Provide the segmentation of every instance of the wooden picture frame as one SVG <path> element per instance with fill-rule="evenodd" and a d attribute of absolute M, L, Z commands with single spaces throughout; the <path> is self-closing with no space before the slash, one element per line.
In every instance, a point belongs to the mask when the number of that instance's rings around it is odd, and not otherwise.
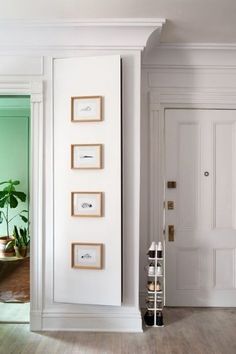
<path fill-rule="evenodd" d="M 102 116 L 102 96 L 78 96 L 76 97 L 71 97 L 71 121 L 74 122 L 93 122 L 102 121 L 103 117 Z"/>
<path fill-rule="evenodd" d="M 71 244 L 71 268 L 97 270 L 102 269 L 103 265 L 103 244 L 101 243 L 78 243 L 76 242 Z"/>
<path fill-rule="evenodd" d="M 77 217 L 102 217 L 103 215 L 103 193 L 101 192 L 72 192 L 71 195 L 71 215 Z"/>
<path fill-rule="evenodd" d="M 102 163 L 103 165 L 102 157 L 103 145 L 101 144 L 72 144 L 71 147 L 71 169 L 102 169 Z"/>

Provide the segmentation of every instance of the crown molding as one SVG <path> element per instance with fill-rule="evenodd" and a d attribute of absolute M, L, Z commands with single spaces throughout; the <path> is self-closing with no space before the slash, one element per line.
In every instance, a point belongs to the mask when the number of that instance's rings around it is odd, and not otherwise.
<path fill-rule="evenodd" d="M 141 27 L 152 26 L 157 26 L 162 25 L 167 21 L 162 18 L 87 18 L 83 19 L 47 19 L 43 20 L 31 19 L 32 20 L 16 19 L 13 20 L 9 19 L 0 19 L 0 25 L 7 26 L 15 26 L 38 27 L 52 27 L 56 26 L 63 27 L 68 27 L 99 26 L 103 27 L 112 26 L 110 27 L 117 26 L 121 27 L 124 26 L 130 27 L 137 26 Z"/>
<path fill-rule="evenodd" d="M 236 43 L 160 43 L 158 47 L 160 49 L 168 49 L 173 50 L 171 49 L 188 50 L 236 50 Z"/>
<path fill-rule="evenodd" d="M 128 18 L 111 18 L 107 19 L 80 19 L 82 20 L 69 19 L 59 20 L 61 19 L 43 21 L 39 20 L 0 20 L 0 45 L 1 51 L 7 49 L 25 49 L 32 48 L 47 49 L 51 47 L 64 48 L 74 48 L 78 49 L 83 48 L 115 48 L 136 49 L 140 50 L 144 49 L 150 36 L 155 32 L 158 43 L 160 36 L 162 27 L 166 19 L 152 18 L 140 18 L 136 19 Z"/>
<path fill-rule="evenodd" d="M 224 65 L 226 64 L 218 65 L 185 65 L 159 64 L 144 64 L 146 63 L 142 64 L 142 69 L 145 70 L 153 70 L 162 72 L 166 72 L 171 73 L 169 72 L 174 71 L 176 73 L 184 73 L 189 72 L 187 73 L 200 72 L 208 72 L 220 74 L 220 73 L 225 74 L 225 70 L 235 73 L 236 71 L 236 65 Z"/>

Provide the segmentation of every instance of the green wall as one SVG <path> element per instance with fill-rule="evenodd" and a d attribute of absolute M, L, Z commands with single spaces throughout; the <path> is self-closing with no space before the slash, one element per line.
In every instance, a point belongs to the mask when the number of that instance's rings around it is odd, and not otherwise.
<path fill-rule="evenodd" d="M 30 98 L 25 96 L 9 97 L 0 96 L 0 182 L 11 179 L 18 180 L 21 182 L 19 186 L 17 186 L 19 190 L 25 192 L 27 195 L 27 201 L 24 205 L 21 203 L 18 209 L 11 209 L 11 215 L 15 215 L 17 210 L 28 209 L 29 183 L 29 136 Z M 6 235 L 6 230 L 5 223 L 3 222 L 0 226 L 0 235 Z M 15 219 L 15 224 L 20 226 L 25 224 L 18 218 Z M 14 223 L 10 225 L 13 227 Z"/>

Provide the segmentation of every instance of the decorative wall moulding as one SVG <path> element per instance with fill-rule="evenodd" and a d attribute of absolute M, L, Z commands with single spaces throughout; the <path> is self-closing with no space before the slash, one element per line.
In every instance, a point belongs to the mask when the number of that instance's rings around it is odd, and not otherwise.
<path fill-rule="evenodd" d="M 30 47 L 31 48 L 50 49 L 50 47 L 64 48 L 77 47 L 78 49 L 89 48 L 105 49 L 108 47 L 128 49 L 130 48 L 142 50 L 146 45 L 148 39 L 153 32 L 157 31 L 157 36 L 159 40 L 162 27 L 166 19 L 153 18 L 149 19 L 142 18 L 132 19 L 94 19 L 72 20 L 25 21 L 18 20 L 12 21 L 5 20 L 0 21 L 0 40 L 1 50 L 14 47 L 19 50 Z"/>
<path fill-rule="evenodd" d="M 185 49 L 194 50 L 236 50 L 236 43 L 161 43 L 159 46 L 159 48 L 164 49 L 182 49 L 187 50 Z"/>
<path fill-rule="evenodd" d="M 142 65 L 143 68 L 147 69 L 170 70 L 197 70 L 218 72 L 226 70 L 235 70 L 236 66 L 235 64 L 236 60 L 236 43 L 229 44 L 193 43 L 158 43 L 150 50 L 146 51 L 149 55 L 144 55 Z M 152 35 L 150 39 L 154 36 Z"/>

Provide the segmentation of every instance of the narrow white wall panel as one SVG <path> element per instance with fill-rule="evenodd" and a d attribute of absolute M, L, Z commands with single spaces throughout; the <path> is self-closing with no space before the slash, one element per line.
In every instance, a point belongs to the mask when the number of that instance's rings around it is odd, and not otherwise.
<path fill-rule="evenodd" d="M 54 221 L 55 225 L 54 234 L 54 301 L 61 302 L 87 304 L 114 305 L 118 307 L 121 303 L 121 110 L 120 87 L 120 56 L 89 57 L 54 60 L 54 192 Z M 71 268 L 71 242 L 104 243 L 103 270 L 84 270 Z M 100 170 L 71 170 L 70 165 L 70 144 L 103 144 L 104 150 L 104 168 Z M 74 191 L 90 191 L 103 192 L 104 202 L 104 216 L 96 218 L 80 218 L 71 216 L 71 205 L 70 194 Z M 103 96 L 103 114 L 104 120 L 100 122 L 71 122 L 70 102 L 71 96 Z"/>

